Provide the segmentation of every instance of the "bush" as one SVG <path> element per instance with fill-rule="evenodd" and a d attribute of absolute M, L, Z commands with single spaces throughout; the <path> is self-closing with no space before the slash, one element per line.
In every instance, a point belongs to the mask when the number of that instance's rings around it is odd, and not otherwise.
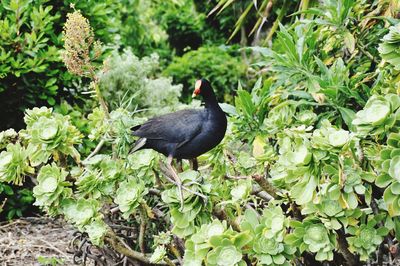
<path fill-rule="evenodd" d="M 135 56 L 130 50 L 125 50 L 121 55 L 115 50 L 107 60 L 107 66 L 108 70 L 100 76 L 100 87 L 105 98 L 112 108 L 116 108 L 120 106 L 125 106 L 129 111 L 140 110 L 144 109 L 147 114 L 161 114 L 175 109 L 179 104 L 179 99 L 181 92 L 181 85 L 171 85 L 172 79 L 158 76 L 159 68 L 158 64 L 159 58 L 156 54 L 140 59 Z"/>
<path fill-rule="evenodd" d="M 218 98 L 221 101 L 230 102 L 232 101 L 233 91 L 237 88 L 238 80 L 245 79 L 246 65 L 242 63 L 238 56 L 237 47 L 202 47 L 197 50 L 188 52 L 181 57 L 176 57 L 172 63 L 164 70 L 164 74 L 173 77 L 174 82 L 183 84 L 182 98 L 185 102 L 189 101 L 193 90 L 193 85 L 197 79 L 204 77 L 211 81 Z"/>

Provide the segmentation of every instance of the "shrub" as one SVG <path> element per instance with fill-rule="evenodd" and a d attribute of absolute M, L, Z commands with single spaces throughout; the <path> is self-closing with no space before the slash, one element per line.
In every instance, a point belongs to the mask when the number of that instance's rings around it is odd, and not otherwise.
<path fill-rule="evenodd" d="M 220 101 L 231 102 L 233 93 L 237 86 L 238 80 L 244 79 L 246 71 L 246 67 L 237 56 L 239 55 L 235 47 L 202 47 L 197 50 L 188 52 L 181 57 L 176 57 L 172 63 L 164 70 L 164 74 L 173 77 L 174 82 L 183 84 L 182 97 L 184 101 L 189 101 L 193 89 L 192 87 L 196 80 L 202 77 L 206 78 L 212 82 L 215 91 Z"/>
<path fill-rule="evenodd" d="M 179 104 L 178 100 L 181 93 L 181 85 L 172 85 L 172 79 L 159 76 L 157 72 L 159 72 L 159 58 L 156 54 L 140 59 L 133 54 L 130 50 L 125 50 L 121 55 L 115 50 L 107 60 L 107 66 L 108 70 L 100 76 L 100 86 L 106 100 L 110 103 L 113 108 L 120 106 L 126 106 L 128 110 L 133 111 L 137 109 L 146 109 L 148 114 L 158 114 L 167 112 L 176 108 Z"/>

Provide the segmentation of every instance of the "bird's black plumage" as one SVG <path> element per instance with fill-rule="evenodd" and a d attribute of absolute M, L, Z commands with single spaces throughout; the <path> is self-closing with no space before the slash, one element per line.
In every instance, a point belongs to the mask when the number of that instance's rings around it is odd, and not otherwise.
<path fill-rule="evenodd" d="M 222 141 L 226 131 L 227 125 L 227 120 L 225 114 L 219 106 L 212 88 L 210 84 L 207 80 L 203 79 L 199 83 L 199 87 L 195 90 L 203 97 L 205 105 L 204 109 L 189 109 L 176 112 L 152 118 L 145 123 L 133 128 L 133 135 L 139 137 L 133 150 L 146 149 L 150 148 L 168 156 L 179 159 L 192 159 L 210 150 Z"/>

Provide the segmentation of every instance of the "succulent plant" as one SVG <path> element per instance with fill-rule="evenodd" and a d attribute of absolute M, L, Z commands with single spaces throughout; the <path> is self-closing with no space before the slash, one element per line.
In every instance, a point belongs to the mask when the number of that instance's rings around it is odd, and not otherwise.
<path fill-rule="evenodd" d="M 189 236 L 195 232 L 195 225 L 209 222 L 211 218 L 210 217 L 210 202 L 205 206 L 202 198 L 190 192 L 183 190 L 183 194 L 184 204 L 182 208 L 181 204 L 178 189 L 175 185 L 173 188 L 162 191 L 162 200 L 169 205 L 171 217 L 171 221 L 173 225 L 172 233 L 173 233 L 181 237 Z M 210 193 L 211 189 L 211 184 L 201 184 L 196 181 L 200 177 L 198 172 L 191 170 L 179 173 L 183 185 L 189 188 L 190 190 L 204 194 Z"/>
<path fill-rule="evenodd" d="M 389 33 L 383 37 L 382 42 L 379 46 L 378 50 L 381 55 L 382 58 L 387 61 L 392 65 L 393 65 L 396 70 L 400 70 L 400 53 L 399 49 L 400 41 L 400 24 L 395 25 L 389 28 Z"/>
<path fill-rule="evenodd" d="M 389 229 L 384 227 L 380 227 L 379 229 L 374 229 L 377 224 L 377 220 L 375 218 L 371 218 L 366 224 L 362 224 L 359 226 L 348 227 L 347 230 L 352 236 L 346 238 L 349 245 L 349 249 L 351 252 L 359 254 L 362 261 L 366 261 L 370 258 L 370 254 L 376 251 L 377 247 L 380 245 L 383 240 L 384 236 L 388 235 Z"/>
<path fill-rule="evenodd" d="M 77 226 L 79 230 L 83 231 L 84 227 L 96 219 L 99 219 L 101 215 L 98 211 L 99 203 L 98 201 L 91 199 L 82 199 L 84 198 L 76 199 L 72 198 L 68 198 L 62 201 L 62 212 L 67 220 Z"/>
<path fill-rule="evenodd" d="M 319 149 L 324 150 L 331 150 L 337 148 L 341 148 L 349 142 L 351 138 L 350 132 L 342 129 L 338 129 L 333 127 L 328 120 L 324 120 L 320 122 L 321 127 L 317 129 L 313 132 L 312 142 L 312 146 Z"/>
<path fill-rule="evenodd" d="M 81 143 L 81 135 L 77 128 L 71 124 L 69 117 L 56 113 L 51 113 L 53 109 L 41 108 L 34 108 L 34 109 L 26 111 L 25 121 L 27 121 L 27 130 L 22 131 L 22 135 L 29 140 L 28 150 L 30 150 L 30 159 L 32 166 L 37 166 L 48 161 L 52 154 L 55 160 L 59 160 L 60 154 L 67 155 L 71 155 L 76 161 L 80 162 L 80 155 L 74 146 L 75 145 Z"/>
<path fill-rule="evenodd" d="M 333 251 L 336 245 L 336 236 L 332 232 L 328 231 L 326 227 L 316 219 L 309 215 L 302 223 L 298 221 L 291 221 L 291 225 L 294 229 L 293 233 L 286 235 L 285 242 L 293 246 L 299 246 L 300 252 L 302 253 L 305 251 L 316 253 L 315 259 L 319 261 L 333 261 Z"/>
<path fill-rule="evenodd" d="M 323 169 L 324 174 L 329 175 L 332 181 L 327 187 L 327 192 L 332 200 L 338 200 L 338 201 L 344 209 L 348 209 L 352 210 L 357 208 L 358 204 L 359 195 L 364 195 L 367 199 L 371 199 L 371 188 L 367 182 L 373 182 L 376 176 L 375 173 L 362 170 L 355 160 L 354 158 L 340 156 L 339 162 L 340 168 L 337 167 L 337 164 L 326 164 Z"/>
<path fill-rule="evenodd" d="M 17 132 L 13 129 L 10 129 L 0 132 L 0 150 L 4 149 L 11 141 L 16 140 L 17 136 L 18 136 Z"/>
<path fill-rule="evenodd" d="M 389 214 L 393 216 L 397 216 L 400 215 L 400 152 L 400 133 L 391 133 L 388 137 L 387 142 L 387 146 L 382 150 L 380 154 L 381 158 L 381 174 L 377 177 L 376 181 L 376 185 L 383 188 L 386 188 L 384 194 L 384 198 Z"/>
<path fill-rule="evenodd" d="M 268 116 L 264 121 L 263 126 L 266 128 L 264 129 L 270 133 L 270 134 L 274 134 L 278 132 L 279 130 L 284 128 L 291 124 L 293 120 L 295 114 L 295 110 L 296 108 L 292 101 L 284 101 L 286 102 L 280 104 L 276 106 L 268 112 Z"/>
<path fill-rule="evenodd" d="M 378 135 L 386 132 L 396 124 L 396 120 L 400 120 L 400 96 L 393 94 L 388 94 L 384 96 L 373 95 L 369 98 L 363 110 L 357 112 L 355 118 L 352 123 L 356 127 L 357 133 L 361 136 L 366 136 L 369 134 Z"/>
<path fill-rule="evenodd" d="M 165 247 L 163 246 L 159 246 L 157 247 L 156 247 L 151 257 L 150 258 L 150 262 L 153 263 L 157 263 L 162 262 L 167 253 Z"/>
<path fill-rule="evenodd" d="M 93 108 L 93 112 L 88 115 L 88 125 L 90 129 L 90 132 L 88 136 L 90 140 L 98 140 L 103 136 L 106 131 L 108 127 L 108 123 L 105 123 L 106 119 L 105 114 L 99 107 Z"/>
<path fill-rule="evenodd" d="M 224 266 L 229 265 L 237 265 L 241 260 L 242 262 L 242 253 L 228 240 L 224 240 L 221 242 L 221 246 L 219 246 L 211 250 L 207 255 L 207 264 L 210 265 Z"/>
<path fill-rule="evenodd" d="M 28 161 L 29 152 L 23 147 L 19 143 L 13 144 L 9 143 L 7 147 L 6 151 L 2 151 L 0 154 L 0 181 L 4 182 L 13 183 L 17 185 L 22 185 L 25 175 L 34 173 L 34 169 L 29 165 L 29 159 Z"/>
<path fill-rule="evenodd" d="M 131 179 L 120 183 L 114 200 L 123 214 L 122 215 L 126 220 L 133 213 L 143 200 L 144 195 L 148 194 L 148 190 L 143 182 L 136 179 Z"/>
<path fill-rule="evenodd" d="M 242 258 L 242 249 L 252 238 L 245 232 L 237 232 L 227 227 L 226 221 L 215 220 L 208 224 L 204 224 L 187 240 L 185 244 L 186 250 L 184 258 L 184 265 L 202 265 L 203 260 L 208 265 L 216 265 L 220 266 L 231 265 L 246 265 Z"/>
<path fill-rule="evenodd" d="M 89 159 L 82 162 L 85 167 L 83 171 L 74 172 L 74 175 L 78 177 L 76 183 L 78 186 L 78 190 L 82 196 L 90 195 L 96 199 L 102 196 L 112 196 L 115 192 L 115 183 L 119 180 L 124 176 L 123 171 L 123 164 L 121 160 L 112 159 L 110 155 L 96 155 Z"/>
<path fill-rule="evenodd" d="M 239 180 L 236 186 L 232 188 L 231 192 L 230 193 L 232 197 L 232 200 L 236 202 L 248 199 L 252 188 L 252 183 L 250 179 L 245 179 L 247 180 Z"/>
<path fill-rule="evenodd" d="M 247 245 L 251 248 L 248 252 L 250 258 L 256 258 L 257 264 L 266 265 L 279 265 L 290 266 L 289 262 L 296 249 L 284 243 L 284 238 L 288 224 L 288 219 L 286 219 L 281 208 L 270 204 L 261 217 L 253 210 L 247 209 L 245 213 L 244 218 L 241 223 L 241 228 L 243 232 L 248 232 L 253 240 Z"/>
<path fill-rule="evenodd" d="M 89 236 L 90 241 L 95 245 L 99 246 L 103 246 L 104 242 L 104 236 L 106 235 L 108 228 L 107 224 L 101 219 L 97 218 L 92 221 L 92 222 L 85 226 L 84 225 L 84 230 Z"/>
<path fill-rule="evenodd" d="M 53 214 L 57 214 L 59 210 L 58 209 L 63 198 L 68 197 L 71 193 L 71 189 L 66 188 L 71 185 L 66 179 L 68 173 L 54 163 L 52 164 L 43 166 L 39 171 L 37 179 L 38 183 L 33 189 L 33 193 L 36 199 L 34 205 L 42 207 L 48 211 Z"/>

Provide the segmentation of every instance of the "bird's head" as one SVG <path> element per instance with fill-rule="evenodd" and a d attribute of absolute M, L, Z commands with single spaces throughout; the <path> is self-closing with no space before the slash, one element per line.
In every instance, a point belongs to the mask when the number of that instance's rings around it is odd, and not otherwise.
<path fill-rule="evenodd" d="M 196 81 L 195 86 L 194 93 L 193 91 L 192 97 L 195 97 L 199 95 L 203 96 L 203 98 L 207 98 L 211 96 L 214 96 L 215 98 L 213 90 L 209 81 L 203 78 Z"/>

